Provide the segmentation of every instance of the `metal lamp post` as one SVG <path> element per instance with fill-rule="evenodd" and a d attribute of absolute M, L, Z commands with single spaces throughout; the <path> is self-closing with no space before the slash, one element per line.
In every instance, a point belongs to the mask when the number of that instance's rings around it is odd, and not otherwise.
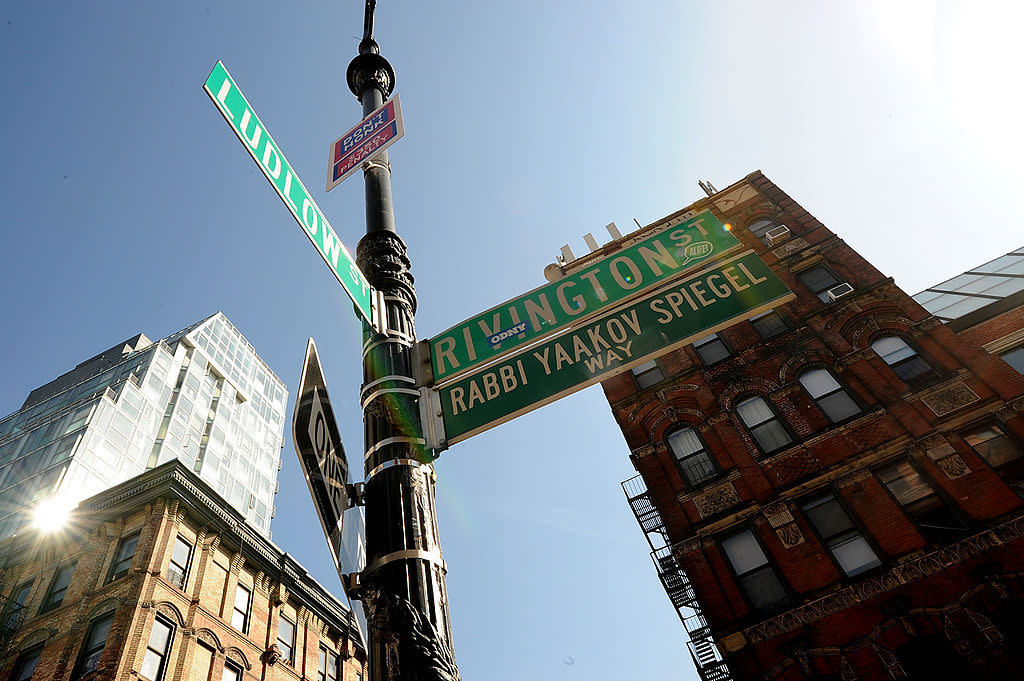
<path fill-rule="evenodd" d="M 414 318 L 417 302 L 406 245 L 397 233 L 392 202 L 389 155 L 385 152 L 364 164 L 367 233 L 357 245 L 357 263 L 373 288 L 382 295 L 381 328 L 374 330 L 364 323 L 363 365 L 364 379 L 360 396 L 364 422 L 364 487 L 367 564 L 359 579 L 369 627 L 370 681 L 460 681 L 453 653 L 445 573 L 436 518 L 434 459 L 423 438 L 413 374 Z M 367 115 L 380 107 L 394 89 L 395 73 L 372 37 L 375 0 L 366 0 L 363 38 L 347 72 L 347 82 Z"/>

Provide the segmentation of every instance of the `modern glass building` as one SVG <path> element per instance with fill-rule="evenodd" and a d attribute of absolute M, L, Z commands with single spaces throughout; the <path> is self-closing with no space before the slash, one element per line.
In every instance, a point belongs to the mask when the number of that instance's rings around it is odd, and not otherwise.
<path fill-rule="evenodd" d="M 916 301 L 941 320 L 948 323 L 1024 291 L 1024 246 L 929 288 L 913 296 Z"/>
<path fill-rule="evenodd" d="M 180 459 L 223 496 L 259 532 L 269 537 L 280 465 L 287 396 L 286 386 L 257 355 L 254 348 L 220 312 L 155 343 L 141 334 L 83 362 L 74 369 L 31 392 L 20 410 L 0 420 L 0 540 L 18 532 L 44 502 L 56 509 L 73 507 L 78 501 L 172 459 Z"/>

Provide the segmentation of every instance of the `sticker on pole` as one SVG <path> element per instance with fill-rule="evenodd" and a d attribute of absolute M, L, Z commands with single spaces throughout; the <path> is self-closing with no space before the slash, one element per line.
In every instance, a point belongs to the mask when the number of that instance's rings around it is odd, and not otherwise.
<path fill-rule="evenodd" d="M 326 191 L 330 191 L 362 166 L 363 162 L 382 152 L 404 135 L 404 127 L 399 97 L 396 95 L 350 130 L 330 144 Z"/>

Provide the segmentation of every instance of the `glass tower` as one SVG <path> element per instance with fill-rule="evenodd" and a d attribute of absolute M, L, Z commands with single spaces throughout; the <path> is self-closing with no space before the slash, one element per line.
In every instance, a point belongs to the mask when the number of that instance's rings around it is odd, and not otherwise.
<path fill-rule="evenodd" d="M 1010 296 L 1024 291 L 1024 246 L 929 288 L 913 296 L 924 308 L 944 322 L 950 322 Z"/>
<path fill-rule="evenodd" d="M 9 537 L 30 521 L 40 503 L 49 500 L 65 507 L 174 458 L 182 460 L 235 507 L 257 531 L 269 537 L 283 441 L 287 388 L 223 314 L 219 312 L 156 343 L 140 334 L 80 364 L 74 369 L 31 392 L 20 410 L 0 420 L 0 539 Z"/>

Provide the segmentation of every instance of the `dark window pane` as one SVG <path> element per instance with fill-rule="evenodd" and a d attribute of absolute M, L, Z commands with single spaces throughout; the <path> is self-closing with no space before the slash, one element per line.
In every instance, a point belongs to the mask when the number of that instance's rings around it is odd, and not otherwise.
<path fill-rule="evenodd" d="M 27 681 L 32 678 L 40 657 L 42 650 L 41 646 L 36 648 L 22 653 L 17 660 L 12 677 L 12 681 Z"/>
<path fill-rule="evenodd" d="M 805 511 L 809 520 L 821 536 L 826 540 L 846 532 L 854 528 L 853 522 L 839 503 L 834 497 L 829 496 L 816 503 L 806 506 Z"/>
<path fill-rule="evenodd" d="M 730 356 L 730 351 L 721 339 L 715 333 L 694 342 L 694 348 L 704 364 L 709 365 L 716 363 Z"/>
<path fill-rule="evenodd" d="M 769 339 L 784 333 L 789 329 L 788 324 L 782 315 L 773 309 L 749 320 L 761 338 L 765 339 Z"/>
<path fill-rule="evenodd" d="M 1004 360 L 1020 373 L 1024 374 L 1024 346 L 1005 352 L 1000 355 Z"/>
<path fill-rule="evenodd" d="M 774 452 L 790 444 L 792 440 L 788 433 L 779 421 L 763 398 L 756 397 L 745 400 L 737 405 L 737 412 L 741 419 L 748 428 L 761 450 L 766 454 Z"/>
<path fill-rule="evenodd" d="M 768 561 L 760 545 L 749 529 L 721 540 L 721 545 L 735 572 L 740 575 L 765 565 Z"/>
<path fill-rule="evenodd" d="M 825 303 L 829 301 L 827 291 L 842 282 L 829 270 L 818 265 L 796 275 L 798 280 L 809 290 Z"/>
<path fill-rule="evenodd" d="M 967 528 L 963 522 L 944 500 L 909 462 L 903 461 L 877 471 L 878 476 L 915 523 L 923 537 L 931 543 L 938 544 L 956 540 L 962 537 Z"/>
<path fill-rule="evenodd" d="M 783 448 L 792 442 L 792 439 L 784 428 L 777 420 L 774 420 L 751 429 L 751 433 L 757 442 L 759 446 L 765 454 L 771 453 Z"/>
<path fill-rule="evenodd" d="M 140 537 L 141 536 L 137 533 L 122 540 L 119 545 L 118 549 L 111 567 L 110 580 L 113 580 L 125 575 L 129 572 L 131 565 Z"/>
<path fill-rule="evenodd" d="M 712 478 L 716 475 L 716 468 L 707 452 L 703 452 L 680 461 L 680 465 L 685 479 L 688 485 L 697 485 L 706 481 Z"/>
<path fill-rule="evenodd" d="M 905 506 L 921 498 L 934 494 L 932 487 L 913 467 L 909 462 L 902 461 L 878 471 L 879 477 L 896 499 L 900 505 Z"/>
<path fill-rule="evenodd" d="M 993 467 L 999 467 L 1024 456 L 1024 451 L 1014 442 L 1009 439 L 999 426 L 991 425 L 975 429 L 965 434 L 965 439 L 972 448 Z"/>
<path fill-rule="evenodd" d="M 838 563 L 847 576 L 851 577 L 881 565 L 881 562 L 866 540 L 858 533 L 852 533 L 844 538 L 836 540 L 829 548 Z"/>
<path fill-rule="evenodd" d="M 749 225 L 749 231 L 765 245 L 770 245 L 767 240 L 766 235 L 767 232 L 775 228 L 777 225 L 770 220 L 760 220 Z"/>
<path fill-rule="evenodd" d="M 45 599 L 42 610 L 44 612 L 56 608 L 62 603 L 71 580 L 75 565 L 73 564 L 60 568 L 55 574 L 52 580 Z"/>
<path fill-rule="evenodd" d="M 183 538 L 179 535 L 176 539 L 169 564 L 168 569 L 168 580 L 179 589 L 184 589 L 187 583 L 187 573 L 192 550 L 192 546 Z"/>
<path fill-rule="evenodd" d="M 838 423 L 847 419 L 860 413 L 861 409 L 845 391 L 840 390 L 819 400 L 818 405 L 830 420 L 834 423 Z"/>
<path fill-rule="evenodd" d="M 773 570 L 770 566 L 765 566 L 738 578 L 738 582 L 749 600 L 752 607 L 759 612 L 772 612 L 785 606 L 788 602 L 788 597 L 781 583 Z"/>
<path fill-rule="evenodd" d="M 657 383 L 663 380 L 664 376 L 654 359 L 639 365 L 633 368 L 632 372 L 639 387 L 644 388 Z"/>

